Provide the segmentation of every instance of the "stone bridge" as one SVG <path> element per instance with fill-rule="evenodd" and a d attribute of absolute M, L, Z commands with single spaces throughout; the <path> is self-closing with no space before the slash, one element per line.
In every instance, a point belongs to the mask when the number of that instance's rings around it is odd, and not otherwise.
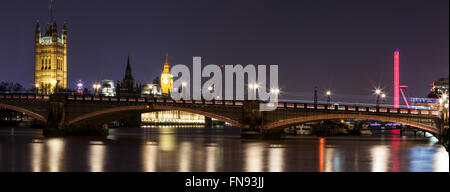
<path fill-rule="evenodd" d="M 169 98 L 117 97 L 85 96 L 77 96 L 58 94 L 48 96 L 32 95 L 22 95 L 0 94 L 0 107 L 18 111 L 28 115 L 45 124 L 44 134 L 49 135 L 104 135 L 108 133 L 107 123 L 127 116 L 137 115 L 141 113 L 163 110 L 176 110 L 199 114 L 226 122 L 241 128 L 243 133 L 268 135 L 279 133 L 284 127 L 295 124 L 313 121 L 340 119 L 354 119 L 375 120 L 393 122 L 412 126 L 437 135 L 441 133 L 443 125 L 439 111 L 414 109 L 359 106 L 329 105 L 305 103 L 279 103 L 276 111 L 264 112 L 259 111 L 259 101 L 236 101 L 216 100 L 212 101 L 200 100 L 173 100 Z"/>

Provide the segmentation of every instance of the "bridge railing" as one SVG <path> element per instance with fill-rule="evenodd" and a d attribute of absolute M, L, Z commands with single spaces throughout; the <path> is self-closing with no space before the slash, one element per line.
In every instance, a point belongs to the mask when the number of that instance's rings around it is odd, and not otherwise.
<path fill-rule="evenodd" d="M 281 110 L 293 110 L 297 109 L 306 110 L 331 111 L 376 113 L 413 115 L 422 116 L 440 116 L 440 111 L 436 110 L 420 109 L 397 108 L 368 106 L 350 105 L 342 105 L 320 104 L 305 103 L 285 102 L 279 102 L 277 108 Z M 177 104 L 191 104 L 214 105 L 242 106 L 245 101 L 231 100 L 176 100 L 166 97 L 130 97 L 120 96 L 116 97 L 83 95 L 67 95 L 66 97 L 68 101 L 83 101 L 106 102 L 117 102 L 140 103 L 154 103 Z M 49 95 L 21 94 L 4 94 L 0 93 L 0 99 L 22 99 L 45 100 L 49 100 Z"/>

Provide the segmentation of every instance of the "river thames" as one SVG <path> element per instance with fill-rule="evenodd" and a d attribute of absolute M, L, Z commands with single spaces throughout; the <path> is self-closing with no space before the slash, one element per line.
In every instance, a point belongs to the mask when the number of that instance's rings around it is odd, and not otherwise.
<path fill-rule="evenodd" d="M 395 130 L 377 132 L 372 136 L 334 136 L 328 137 L 304 136 L 289 136 L 283 140 L 240 140 L 240 129 L 232 127 L 218 127 L 208 128 L 192 126 L 159 126 L 140 128 L 111 128 L 109 136 L 105 137 L 44 137 L 40 129 L 10 128 L 0 128 L 0 172 L 112 172 L 121 171 L 144 172 L 449 172 L 449 156 L 444 147 L 440 144 L 431 135 L 415 137 L 411 134 L 402 136 Z"/>

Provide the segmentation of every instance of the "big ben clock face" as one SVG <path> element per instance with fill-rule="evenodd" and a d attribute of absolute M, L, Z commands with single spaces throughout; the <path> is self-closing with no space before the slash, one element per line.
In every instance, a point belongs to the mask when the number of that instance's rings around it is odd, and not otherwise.
<path fill-rule="evenodd" d="M 167 79 L 163 79 L 163 84 L 166 85 L 168 84 L 168 80 Z"/>

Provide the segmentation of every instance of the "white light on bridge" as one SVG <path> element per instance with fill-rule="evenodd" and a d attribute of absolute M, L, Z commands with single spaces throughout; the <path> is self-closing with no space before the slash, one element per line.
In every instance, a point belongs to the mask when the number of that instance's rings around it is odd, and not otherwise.
<path fill-rule="evenodd" d="M 375 92 L 378 96 L 379 95 L 382 93 L 381 89 L 376 89 Z"/>

